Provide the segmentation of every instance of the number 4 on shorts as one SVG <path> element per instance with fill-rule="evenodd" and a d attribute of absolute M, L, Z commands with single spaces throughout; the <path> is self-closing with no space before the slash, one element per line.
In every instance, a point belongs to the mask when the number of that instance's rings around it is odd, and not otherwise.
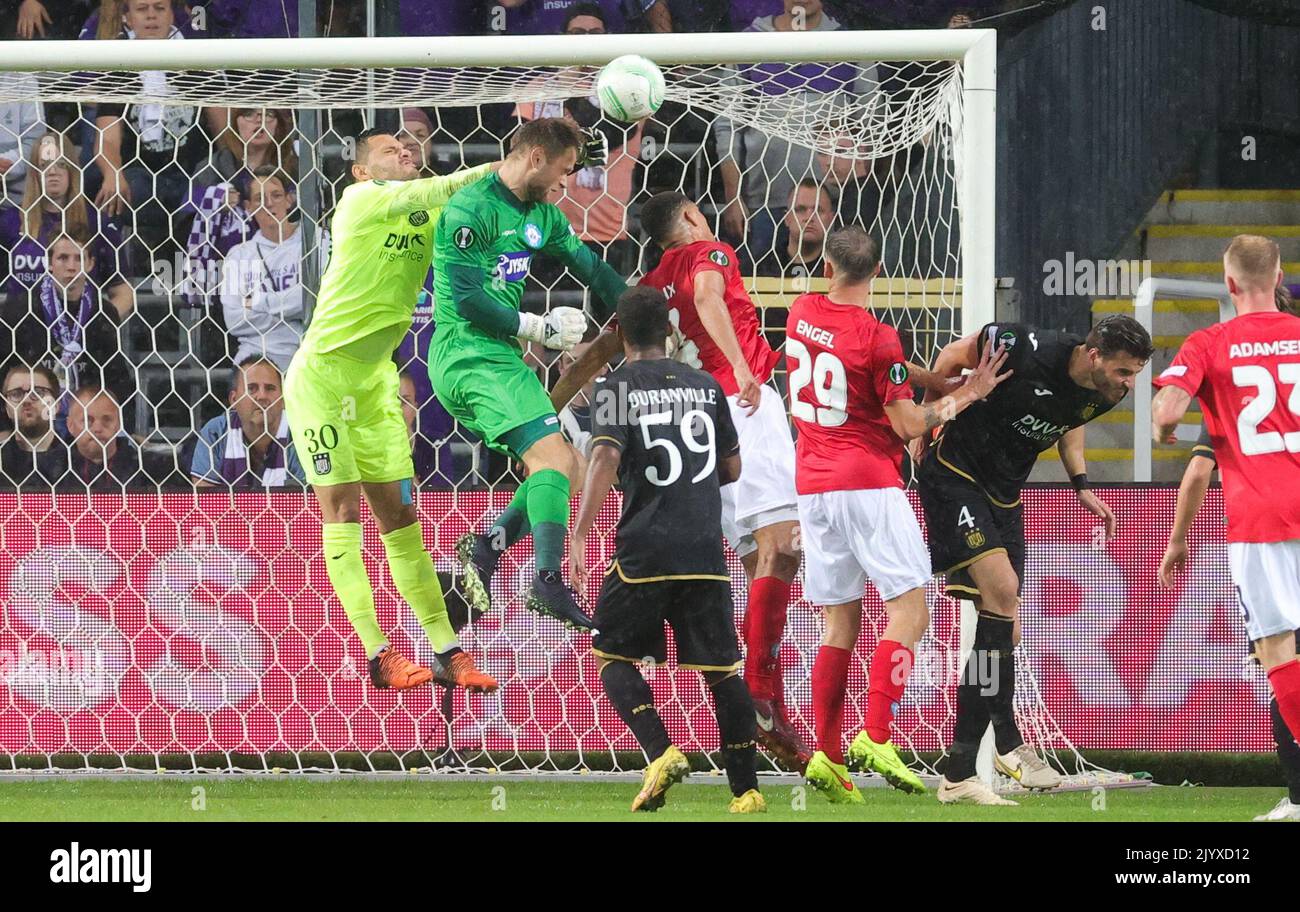
<path fill-rule="evenodd" d="M 973 529 L 975 525 L 973 517 L 968 506 L 962 506 L 958 520 L 959 527 L 963 525 Z"/>

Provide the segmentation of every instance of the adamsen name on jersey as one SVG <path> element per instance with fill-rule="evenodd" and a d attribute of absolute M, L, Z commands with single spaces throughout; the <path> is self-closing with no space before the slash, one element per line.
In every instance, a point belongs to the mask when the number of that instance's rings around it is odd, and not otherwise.
<path fill-rule="evenodd" d="M 1230 346 L 1229 358 L 1241 358 L 1277 356 L 1300 355 L 1300 339 L 1289 339 L 1267 342 L 1253 342 L 1235 343 Z"/>

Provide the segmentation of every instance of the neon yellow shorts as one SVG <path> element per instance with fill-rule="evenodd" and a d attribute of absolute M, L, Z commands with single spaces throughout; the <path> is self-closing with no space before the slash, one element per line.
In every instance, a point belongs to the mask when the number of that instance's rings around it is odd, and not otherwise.
<path fill-rule="evenodd" d="M 414 474 L 411 446 L 401 408 L 398 373 L 393 361 L 386 359 L 377 364 L 364 363 L 337 353 L 317 354 L 299 350 L 294 356 L 284 379 L 284 400 L 293 440 L 309 485 L 329 486 L 360 481 L 381 483 L 411 479 Z"/>

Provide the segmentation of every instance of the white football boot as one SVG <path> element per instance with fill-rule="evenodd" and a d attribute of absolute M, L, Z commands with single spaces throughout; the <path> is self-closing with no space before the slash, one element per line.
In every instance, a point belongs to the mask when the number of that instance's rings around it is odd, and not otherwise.
<path fill-rule="evenodd" d="M 1024 788 L 1046 790 L 1058 787 L 1062 781 L 1062 775 L 1050 766 L 1027 744 L 1022 744 L 1010 753 L 997 755 L 994 762 L 997 771 L 1015 780 Z"/>
<path fill-rule="evenodd" d="M 1284 796 L 1273 809 L 1264 814 L 1258 815 L 1252 819 L 1256 822 L 1293 821 L 1300 821 L 1300 804 L 1293 804 L 1288 797 Z"/>
<path fill-rule="evenodd" d="M 944 776 L 941 781 L 937 794 L 939 802 L 946 804 L 962 803 L 991 806 L 1017 806 L 1018 802 L 1001 797 L 977 776 L 956 782 L 951 782 Z"/>

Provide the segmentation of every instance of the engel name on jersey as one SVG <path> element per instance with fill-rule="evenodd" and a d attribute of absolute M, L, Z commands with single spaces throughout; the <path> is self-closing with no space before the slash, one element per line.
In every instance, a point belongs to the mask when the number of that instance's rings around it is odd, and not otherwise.
<path fill-rule="evenodd" d="M 1153 382 L 1157 387 L 1176 386 L 1199 400 L 1221 474 L 1229 542 L 1278 542 L 1300 539 L 1300 318 L 1285 313 L 1271 312 L 1244 315 L 1191 333 L 1170 367 Z"/>
<path fill-rule="evenodd" d="M 739 442 L 728 404 L 717 382 L 705 373 L 669 359 L 629 362 L 596 382 L 592 398 L 592 447 L 613 446 L 620 450 L 619 483 L 623 495 L 622 512 L 617 526 L 614 558 L 626 579 L 638 580 L 695 575 L 727 577 L 722 538 L 718 461 L 739 451 Z"/>
<path fill-rule="evenodd" d="M 722 242 L 698 241 L 667 250 L 657 267 L 640 280 L 639 284 L 660 289 L 666 295 L 672 323 L 698 350 L 699 367 L 713 376 L 727 395 L 735 395 L 738 391 L 730 363 L 704 327 L 695 306 L 695 278 L 702 271 L 720 272 L 725 282 L 724 299 L 739 345 L 749 369 L 760 383 L 766 382 L 779 358 L 762 333 L 757 311 L 744 286 L 734 249 Z"/>
<path fill-rule="evenodd" d="M 901 468 L 904 446 L 890 424 L 884 407 L 891 402 L 914 397 L 907 380 L 906 362 L 897 330 L 875 319 L 867 309 L 833 302 L 824 294 L 804 294 L 793 303 L 788 316 L 786 351 L 792 413 L 798 430 L 796 446 L 796 490 L 801 495 L 828 491 L 902 487 Z"/>

